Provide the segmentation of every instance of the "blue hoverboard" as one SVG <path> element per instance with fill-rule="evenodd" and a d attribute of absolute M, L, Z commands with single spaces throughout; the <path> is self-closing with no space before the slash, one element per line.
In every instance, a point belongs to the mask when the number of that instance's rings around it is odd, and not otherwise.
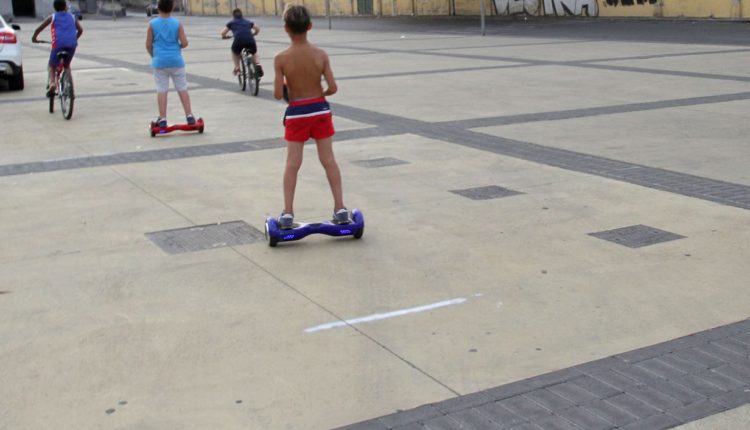
<path fill-rule="evenodd" d="M 299 240 L 311 234 L 324 234 L 330 236 L 352 236 L 357 239 L 362 237 L 364 230 L 364 216 L 360 210 L 354 209 L 351 215 L 351 221 L 346 224 L 338 224 L 328 221 L 317 223 L 294 223 L 292 228 L 286 229 L 280 228 L 278 221 L 276 217 L 268 217 L 265 224 L 265 236 L 268 241 L 270 247 L 274 247 L 280 242 L 286 242 Z"/>

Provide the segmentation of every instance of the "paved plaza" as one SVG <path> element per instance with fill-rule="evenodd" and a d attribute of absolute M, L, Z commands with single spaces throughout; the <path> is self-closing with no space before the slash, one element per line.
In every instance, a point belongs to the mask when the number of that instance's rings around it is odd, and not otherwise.
<path fill-rule="evenodd" d="M 345 204 L 363 211 L 367 225 L 362 240 L 316 235 L 271 249 L 263 237 L 264 219 L 282 211 L 281 177 L 285 159 L 281 120 L 286 105 L 272 98 L 273 55 L 289 44 L 278 17 L 260 18 L 259 50 L 266 73 L 257 98 L 241 92 L 232 73 L 228 43 L 218 36 L 227 18 L 181 17 L 191 45 L 184 51 L 194 112 L 205 119 L 206 131 L 150 137 L 147 124 L 156 117 L 156 96 L 145 45 L 146 16 L 131 16 L 117 20 L 87 19 L 73 66 L 77 97 L 72 120 L 48 112 L 44 92 L 48 47 L 29 43 L 38 21 L 21 20 L 26 90 L 0 92 L 0 428 L 5 429 L 559 429 L 740 429 L 750 421 L 750 196 L 750 50 L 746 22 L 490 19 L 483 37 L 477 19 L 351 19 L 317 20 L 309 39 L 328 51 L 340 91 L 330 99 L 337 131 L 334 148 L 343 175 Z M 315 223 L 331 217 L 332 198 L 313 143 L 307 145 L 297 188 L 296 218 Z M 169 94 L 169 122 L 183 122 L 177 95 Z"/>

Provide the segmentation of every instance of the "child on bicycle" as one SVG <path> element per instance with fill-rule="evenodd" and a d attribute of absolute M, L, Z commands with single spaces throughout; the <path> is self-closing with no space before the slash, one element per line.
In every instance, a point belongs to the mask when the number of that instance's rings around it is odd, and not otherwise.
<path fill-rule="evenodd" d="M 77 40 L 81 37 L 83 30 L 80 24 L 72 14 L 68 12 L 68 6 L 66 0 L 54 0 L 53 5 L 55 13 L 44 20 L 36 29 L 32 37 L 32 43 L 39 43 L 38 36 L 46 27 L 51 25 L 51 40 L 52 48 L 48 64 L 49 74 L 47 92 L 47 97 L 51 97 L 55 95 L 55 89 L 57 85 L 57 77 L 55 71 L 61 60 L 56 56 L 59 52 L 64 50 L 69 53 L 64 62 L 64 67 L 69 70 L 77 45 Z"/>
<path fill-rule="evenodd" d="M 293 204 L 298 172 L 302 162 L 304 142 L 311 138 L 316 141 L 319 160 L 324 168 L 333 195 L 334 205 L 333 223 L 344 224 L 350 222 L 349 213 L 343 202 L 343 196 L 341 175 L 332 150 L 334 130 L 330 108 L 325 98 L 338 92 L 327 52 L 309 43 L 307 39 L 307 33 L 311 26 L 310 14 L 304 6 L 288 3 L 283 13 L 284 27 L 291 40 L 291 45 L 285 50 L 277 54 L 274 59 L 275 78 L 274 83 L 274 98 L 283 99 L 285 86 L 288 90 L 289 103 L 284 117 L 285 137 L 287 144 L 287 160 L 283 179 L 284 209 L 279 218 L 280 228 L 292 228 L 294 216 Z M 326 80 L 327 88 L 323 89 L 321 83 L 321 76 Z"/>
<path fill-rule="evenodd" d="M 253 61 L 257 68 L 258 77 L 263 77 L 263 71 L 257 51 L 257 46 L 255 40 L 255 36 L 260 32 L 260 28 L 252 21 L 243 18 L 241 9 L 237 8 L 232 11 L 233 19 L 221 30 L 221 35 L 223 39 L 229 38 L 228 34 L 231 30 L 234 40 L 231 49 L 234 66 L 233 74 L 237 76 L 240 72 L 240 57 L 243 49 L 248 49 L 252 56 Z"/>
<path fill-rule="evenodd" d="M 156 121 L 157 127 L 167 127 L 167 97 L 169 89 L 169 82 L 171 78 L 181 102 L 189 125 L 194 125 L 197 121 L 192 113 L 184 62 L 181 51 L 188 46 L 188 41 L 183 27 L 179 20 L 170 16 L 174 5 L 174 0 L 159 0 L 157 6 L 160 15 L 150 21 L 147 32 L 146 48 L 152 59 L 151 65 L 154 70 L 154 77 L 156 85 L 159 115 Z"/>

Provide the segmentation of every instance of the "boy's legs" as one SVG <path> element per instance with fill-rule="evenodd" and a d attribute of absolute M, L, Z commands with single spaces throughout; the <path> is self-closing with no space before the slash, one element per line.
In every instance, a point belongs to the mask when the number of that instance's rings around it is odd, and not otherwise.
<path fill-rule="evenodd" d="M 240 60 L 241 56 L 240 55 L 233 52 L 232 53 L 232 57 L 234 65 L 234 74 L 237 75 L 240 73 Z"/>
<path fill-rule="evenodd" d="M 192 113 L 191 104 L 187 86 L 185 67 L 172 70 L 172 77 L 175 88 L 177 91 L 186 116 L 189 124 L 195 123 L 193 118 L 191 123 Z"/>
<path fill-rule="evenodd" d="M 169 87 L 169 74 L 166 69 L 154 69 L 154 76 L 157 93 L 157 100 L 159 115 L 159 120 L 166 120 L 167 110 L 167 99 Z"/>
<path fill-rule="evenodd" d="M 157 92 L 157 99 L 159 114 L 159 118 L 164 119 L 166 119 L 167 109 L 167 100 L 168 92 Z"/>
<path fill-rule="evenodd" d="M 192 114 L 191 105 L 189 94 L 187 90 L 183 90 L 185 91 L 178 91 L 179 96 L 186 116 L 190 115 Z"/>
<path fill-rule="evenodd" d="M 287 141 L 287 157 L 283 181 L 284 203 L 283 214 L 294 214 L 293 205 L 298 173 L 302 163 L 303 156 L 304 142 L 299 142 Z"/>
<path fill-rule="evenodd" d="M 332 147 L 333 137 L 328 137 L 321 139 L 316 139 L 318 155 L 320 161 L 324 169 L 333 195 L 334 203 L 334 213 L 341 209 L 345 208 L 343 201 L 343 192 L 342 181 L 340 171 L 334 156 Z"/>
<path fill-rule="evenodd" d="M 48 80 L 47 95 L 48 97 L 53 96 L 55 91 L 56 85 L 55 67 L 53 66 L 49 66 L 48 71 Z"/>

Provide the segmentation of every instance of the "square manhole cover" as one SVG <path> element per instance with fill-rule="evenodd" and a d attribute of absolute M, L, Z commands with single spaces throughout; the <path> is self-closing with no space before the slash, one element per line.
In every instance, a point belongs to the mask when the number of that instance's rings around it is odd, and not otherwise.
<path fill-rule="evenodd" d="M 451 192 L 474 200 L 485 200 L 505 197 L 522 194 L 523 193 L 498 186 L 494 185 L 487 186 L 457 190 L 451 190 Z"/>
<path fill-rule="evenodd" d="M 170 254 L 177 254 L 237 245 L 249 244 L 264 240 L 264 233 L 242 221 L 234 221 L 230 222 L 205 225 L 146 233 L 147 237 L 164 251 Z"/>
<path fill-rule="evenodd" d="M 637 248 L 674 240 L 686 238 L 680 235 L 648 226 L 642 225 L 634 225 L 626 227 L 599 232 L 591 233 L 589 235 L 632 248 Z"/>
<path fill-rule="evenodd" d="M 353 161 L 353 163 L 364 167 L 371 168 L 375 168 L 391 166 L 406 164 L 410 164 L 406 161 L 395 158 L 389 157 L 383 157 L 381 158 L 376 158 L 372 159 L 362 160 Z"/>

